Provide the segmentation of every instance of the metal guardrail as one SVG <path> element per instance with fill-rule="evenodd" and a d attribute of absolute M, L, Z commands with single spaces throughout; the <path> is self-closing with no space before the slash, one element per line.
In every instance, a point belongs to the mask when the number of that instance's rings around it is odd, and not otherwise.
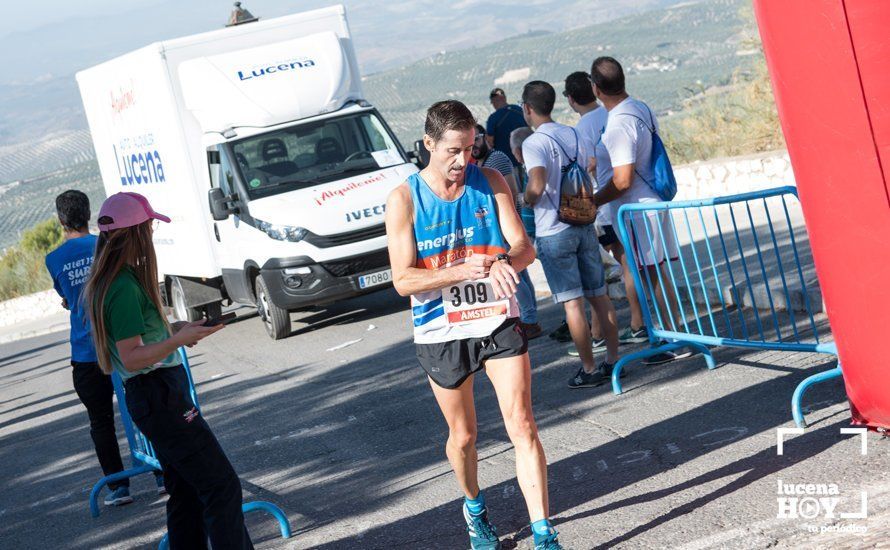
<path fill-rule="evenodd" d="M 621 357 L 612 371 L 613 393 L 622 393 L 621 371 L 629 363 L 664 352 L 687 347 L 702 352 L 709 370 L 716 366 L 709 347 L 717 346 L 837 354 L 826 323 L 817 323 L 816 315 L 821 307 L 821 298 L 810 259 L 801 248 L 789 210 L 788 197 L 798 198 L 796 187 L 782 187 L 756 192 L 698 200 L 627 204 L 620 207 L 616 220 L 618 232 L 626 251 L 650 340 L 650 348 Z M 816 383 L 843 375 L 839 367 L 808 378 L 799 385 L 792 398 L 792 415 L 799 426 L 805 425 L 800 403 L 806 389 Z"/>

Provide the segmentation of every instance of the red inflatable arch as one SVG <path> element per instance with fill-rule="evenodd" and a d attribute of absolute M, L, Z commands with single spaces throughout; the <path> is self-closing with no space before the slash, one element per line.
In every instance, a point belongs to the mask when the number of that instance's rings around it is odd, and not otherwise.
<path fill-rule="evenodd" d="M 779 113 L 799 191 L 817 271 L 842 366 L 854 424 L 890 429 L 890 334 L 885 334 L 890 316 L 890 106 L 890 0 L 754 0 L 754 5 Z"/>

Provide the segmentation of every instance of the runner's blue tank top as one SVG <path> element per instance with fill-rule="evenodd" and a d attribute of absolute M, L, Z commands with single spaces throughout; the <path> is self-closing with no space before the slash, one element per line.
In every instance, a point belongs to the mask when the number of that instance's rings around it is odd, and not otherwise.
<path fill-rule="evenodd" d="M 498 218 L 494 195 L 481 169 L 470 163 L 466 169 L 463 195 L 452 201 L 446 201 L 438 197 L 418 173 L 412 174 L 408 179 L 414 210 L 414 232 L 416 243 L 416 268 L 435 270 L 463 263 L 468 255 L 479 253 L 494 255 L 507 252 L 509 246 L 503 236 Z M 443 301 L 443 292 L 439 290 L 411 295 L 415 343 L 437 343 L 469 338 L 489 337 L 494 328 L 488 323 L 449 324 Z M 515 317 L 519 314 L 516 298 L 511 297 L 506 317 Z"/>

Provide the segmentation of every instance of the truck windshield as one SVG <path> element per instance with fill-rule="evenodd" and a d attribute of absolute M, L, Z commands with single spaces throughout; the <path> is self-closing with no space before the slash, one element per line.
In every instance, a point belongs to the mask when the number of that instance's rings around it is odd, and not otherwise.
<path fill-rule="evenodd" d="M 231 146 L 241 171 L 250 199 L 256 199 L 312 186 L 406 162 L 392 137 L 378 116 L 372 112 L 365 112 L 303 124 L 236 141 Z"/>

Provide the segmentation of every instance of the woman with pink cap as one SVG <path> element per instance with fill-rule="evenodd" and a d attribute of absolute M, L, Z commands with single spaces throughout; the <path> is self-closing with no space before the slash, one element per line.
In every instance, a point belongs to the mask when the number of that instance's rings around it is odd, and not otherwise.
<path fill-rule="evenodd" d="M 244 524 L 240 481 L 211 430 L 191 400 L 187 378 L 177 351 L 180 346 L 190 346 L 223 328 L 222 324 L 212 327 L 203 326 L 203 321 L 170 325 L 164 315 L 160 298 L 156 257 L 152 237 L 154 220 L 170 223 L 170 219 L 154 211 L 146 198 L 137 193 L 123 192 L 111 196 L 102 204 L 98 219 L 100 233 L 85 299 L 89 311 L 100 368 L 106 373 L 116 372 L 124 381 L 127 407 L 133 421 L 151 442 L 164 469 L 166 486 L 170 497 L 167 503 L 167 520 L 170 548 L 206 549 L 208 537 L 214 550 L 254 548 Z"/>

